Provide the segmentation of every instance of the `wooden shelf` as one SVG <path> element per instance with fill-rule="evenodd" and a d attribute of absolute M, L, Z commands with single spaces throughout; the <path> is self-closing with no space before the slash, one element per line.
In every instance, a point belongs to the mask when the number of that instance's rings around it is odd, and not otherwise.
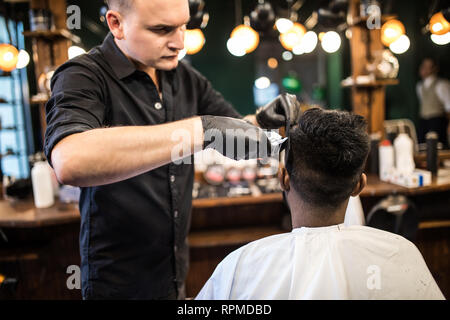
<path fill-rule="evenodd" d="M 58 39 L 66 39 L 71 41 L 75 43 L 80 43 L 81 39 L 77 36 L 73 35 L 72 33 L 65 29 L 59 29 L 55 30 L 35 31 L 24 31 L 23 34 L 26 37 L 42 38 L 47 39 L 51 41 Z"/>
<path fill-rule="evenodd" d="M 384 79 L 382 80 L 378 80 L 374 82 L 362 83 L 356 83 L 346 84 L 341 82 L 342 87 L 346 88 L 357 87 L 362 87 L 360 88 L 367 87 L 367 88 L 374 87 L 378 87 L 390 85 L 395 85 L 399 84 L 399 80 L 397 79 Z"/>
<path fill-rule="evenodd" d="M 190 248 L 205 248 L 221 246 L 238 246 L 246 244 L 252 241 L 273 235 L 288 232 L 280 228 L 269 226 L 264 226 L 262 227 L 256 227 L 242 228 L 219 230 L 214 230 L 191 232 L 188 238 Z"/>
<path fill-rule="evenodd" d="M 283 198 L 282 193 L 270 193 L 268 194 L 264 194 L 260 196 L 249 196 L 229 197 L 213 198 L 209 198 L 193 199 L 193 207 L 198 208 L 214 208 L 220 206 L 235 206 L 253 204 L 263 203 L 278 202 L 282 202 Z"/>

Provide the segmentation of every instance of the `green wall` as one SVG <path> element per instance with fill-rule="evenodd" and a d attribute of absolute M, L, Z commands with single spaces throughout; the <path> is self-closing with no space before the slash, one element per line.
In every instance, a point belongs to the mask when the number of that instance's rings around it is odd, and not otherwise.
<path fill-rule="evenodd" d="M 226 43 L 232 30 L 237 25 L 234 16 L 234 1 L 207 1 L 205 9 L 210 15 L 209 23 L 204 32 L 206 39 L 205 47 L 198 53 L 190 57 L 193 66 L 196 68 L 209 79 L 215 89 L 223 94 L 226 99 L 233 104 L 238 111 L 242 114 L 254 113 L 255 109 L 253 99 L 253 87 L 255 71 L 255 51 L 242 57 L 236 57 L 231 55 L 226 47 Z M 243 13 L 250 12 L 246 8 L 250 1 L 243 1 Z"/>

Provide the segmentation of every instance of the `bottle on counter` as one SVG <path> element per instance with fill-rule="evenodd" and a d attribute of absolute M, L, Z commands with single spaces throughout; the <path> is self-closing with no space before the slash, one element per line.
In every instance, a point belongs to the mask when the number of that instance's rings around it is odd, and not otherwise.
<path fill-rule="evenodd" d="M 394 161 L 394 149 L 390 141 L 386 139 L 381 142 L 379 146 L 379 168 L 380 180 L 386 181 L 388 178 L 390 173 L 395 166 Z"/>
<path fill-rule="evenodd" d="M 400 133 L 394 141 L 395 159 L 395 163 L 397 172 L 407 175 L 413 172 L 415 168 L 414 157 L 414 147 L 413 140 L 405 133 Z"/>
<path fill-rule="evenodd" d="M 40 160 L 35 162 L 34 166 L 31 171 L 32 186 L 35 206 L 38 208 L 46 208 L 51 207 L 54 203 L 54 195 L 52 179 L 51 175 L 47 161 Z"/>
<path fill-rule="evenodd" d="M 438 141 L 438 135 L 436 132 L 432 131 L 426 134 L 427 156 L 427 170 L 431 172 L 432 172 L 433 175 L 437 175 L 438 165 L 437 147 Z"/>
<path fill-rule="evenodd" d="M 369 163 L 369 172 L 375 174 L 379 175 L 379 146 L 381 138 L 381 134 L 378 132 L 379 133 L 374 133 L 370 135 L 370 142 Z"/>

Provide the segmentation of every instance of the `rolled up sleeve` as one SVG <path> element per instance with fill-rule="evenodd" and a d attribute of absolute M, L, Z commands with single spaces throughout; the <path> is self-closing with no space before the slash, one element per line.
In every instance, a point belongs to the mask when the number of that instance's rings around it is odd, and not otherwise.
<path fill-rule="evenodd" d="M 105 116 L 105 101 L 101 83 L 92 70 L 84 66 L 75 64 L 62 67 L 56 71 L 52 79 L 52 95 L 46 105 L 46 117 L 47 125 L 44 144 L 44 152 L 51 166 L 51 153 L 55 145 L 64 138 L 72 134 L 79 133 L 102 127 Z"/>

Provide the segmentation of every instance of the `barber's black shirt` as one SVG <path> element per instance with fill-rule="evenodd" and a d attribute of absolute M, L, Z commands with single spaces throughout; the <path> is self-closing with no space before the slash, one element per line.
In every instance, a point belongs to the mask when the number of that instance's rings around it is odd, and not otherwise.
<path fill-rule="evenodd" d="M 187 275 L 188 251 L 186 241 L 190 219 L 193 178 L 193 157 L 189 157 L 191 164 L 169 164 L 121 182 L 101 186 L 81 188 L 80 206 L 81 218 L 80 245 L 82 280 L 82 293 L 84 298 L 161 298 L 174 296 Z M 242 117 L 224 99 L 199 72 L 181 61 L 175 70 L 160 72 L 163 100 L 159 97 L 156 87 L 150 77 L 145 73 L 136 69 L 115 44 L 113 36 L 109 33 L 101 46 L 94 48 L 88 53 L 73 59 L 58 68 L 52 79 L 52 96 L 46 106 L 47 126 L 45 141 L 45 153 L 49 160 L 53 148 L 60 140 L 69 135 L 103 127 L 155 125 L 204 114 L 234 117 Z"/>

